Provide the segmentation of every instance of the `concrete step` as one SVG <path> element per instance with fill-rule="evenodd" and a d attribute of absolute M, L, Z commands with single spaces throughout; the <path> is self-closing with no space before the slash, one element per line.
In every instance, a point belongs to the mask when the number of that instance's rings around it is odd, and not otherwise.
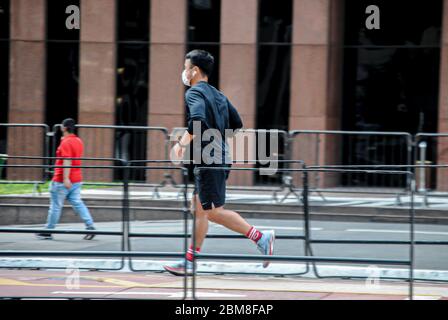
<path fill-rule="evenodd" d="M 313 204 L 310 208 L 311 219 L 318 220 L 352 221 L 365 222 L 409 222 L 410 211 L 408 207 L 374 207 L 338 206 L 319 205 Z M 49 201 L 48 197 L 42 196 L 38 197 L 26 196 L 0 196 L 0 225 L 23 224 L 37 224 L 45 222 L 48 213 Z M 130 199 L 130 220 L 164 220 L 179 219 L 183 217 L 182 208 L 183 202 L 179 200 Z M 265 204 L 234 202 L 226 203 L 226 208 L 237 211 L 247 218 L 286 219 L 293 217 L 303 219 L 303 206 L 288 204 Z M 114 221 L 121 221 L 122 213 L 122 201 L 118 199 L 92 198 L 85 198 L 84 200 L 95 220 L 99 222 Z M 415 213 L 415 219 L 416 223 L 448 224 L 448 211 L 443 209 L 425 208 L 416 208 Z M 67 201 L 60 222 L 79 222 L 79 218 L 74 212 Z"/>

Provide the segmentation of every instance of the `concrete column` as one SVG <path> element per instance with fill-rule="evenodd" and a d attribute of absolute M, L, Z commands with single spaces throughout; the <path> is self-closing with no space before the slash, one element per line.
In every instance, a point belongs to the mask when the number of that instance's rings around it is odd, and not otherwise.
<path fill-rule="evenodd" d="M 438 132 L 443 133 L 448 133 L 448 0 L 445 0 L 443 4 L 442 38 L 441 41 L 440 68 L 439 101 L 439 113 L 438 117 L 439 121 L 438 126 Z M 448 138 L 438 138 L 438 151 L 437 164 L 448 164 Z M 437 169 L 437 189 L 441 191 L 448 191 L 448 169 Z"/>
<path fill-rule="evenodd" d="M 244 128 L 254 128 L 256 116 L 256 86 L 257 50 L 258 0 L 225 0 L 221 2 L 221 28 L 220 69 L 220 88 L 223 92 L 237 109 L 243 120 Z M 229 176 L 228 185 L 253 185 L 253 173 L 249 172 L 235 172 Z M 233 160 L 245 160 L 235 158 Z"/>
<path fill-rule="evenodd" d="M 115 125 L 116 63 L 116 52 L 115 35 L 116 13 L 115 1 L 105 0 L 81 0 L 80 66 L 79 105 L 79 117 L 78 122 L 82 124 Z M 80 129 L 79 134 L 84 141 L 85 147 L 84 157 L 114 157 L 114 131 L 110 129 Z M 86 180 L 103 180 L 107 181 L 112 179 L 112 170 L 85 170 L 84 176 Z M 93 165 L 93 162 L 86 162 L 85 164 Z M 108 164 L 102 162 L 102 166 Z"/>
<path fill-rule="evenodd" d="M 36 0 L 31 2 L 27 0 L 13 0 L 10 6 L 11 27 L 10 42 L 9 119 L 8 123 L 43 123 L 45 114 L 45 71 L 46 67 L 45 60 L 46 51 L 45 40 L 45 23 L 46 19 L 45 0 Z M 8 132 L 7 153 L 12 156 L 16 155 L 31 156 L 44 156 L 44 130 L 33 128 L 9 128 Z M 12 169 L 8 170 L 8 179 L 20 179 L 33 180 L 42 178 L 42 169 Z M 11 160 L 8 164 L 40 164 L 40 162 Z"/>
<path fill-rule="evenodd" d="M 150 63 L 149 78 L 149 91 L 148 126 L 167 127 L 170 131 L 174 127 L 183 127 L 185 123 L 185 111 L 184 96 L 185 88 L 181 80 L 181 75 L 184 63 L 186 34 L 187 1 L 181 0 L 152 0 L 150 11 L 150 38 L 149 59 Z M 165 160 L 164 147 L 165 137 L 159 133 L 150 133 L 148 137 L 147 159 Z M 163 172 L 147 172 L 147 180 L 157 183 L 163 180 Z M 176 174 L 175 178 L 179 182 L 181 176 Z"/>
<path fill-rule="evenodd" d="M 289 125 L 289 130 L 332 130 L 339 129 L 340 123 L 341 94 L 342 89 L 341 84 L 342 53 L 340 46 L 335 46 L 343 41 L 343 0 L 294 0 L 293 7 L 293 29 L 290 112 Z M 309 164 L 335 164 L 338 160 L 335 156 L 340 145 L 335 138 L 321 136 L 320 144 L 316 145 L 318 140 L 315 136 L 304 135 L 296 137 L 293 144 L 294 149 L 293 158 L 304 160 Z M 334 185 L 336 178 L 328 176 L 320 176 L 322 185 Z"/>

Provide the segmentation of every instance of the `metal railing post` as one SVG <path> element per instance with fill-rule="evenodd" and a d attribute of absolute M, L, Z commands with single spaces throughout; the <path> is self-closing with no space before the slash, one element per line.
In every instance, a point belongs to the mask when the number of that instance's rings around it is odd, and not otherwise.
<path fill-rule="evenodd" d="M 197 299 L 196 294 L 196 266 L 197 268 L 196 261 L 196 210 L 197 208 L 196 201 L 194 201 L 193 212 L 193 216 L 192 237 L 192 248 L 193 246 L 192 255 L 192 260 L 193 258 L 192 265 L 192 299 L 196 300 Z M 196 166 L 193 171 L 195 177 L 199 175 L 200 175 L 200 169 Z M 187 263 L 186 256 L 185 257 L 185 263 Z"/>
<path fill-rule="evenodd" d="M 305 235 L 304 244 L 304 250 L 305 256 L 309 256 L 311 244 L 310 243 L 310 226 L 309 203 L 309 194 L 308 190 L 309 186 L 308 171 L 303 171 L 302 174 L 303 187 L 302 196 L 303 207 L 304 217 L 304 237 Z M 306 264 L 306 268 L 304 274 L 308 273 L 309 269 L 309 263 L 307 260 Z M 302 168 L 306 170 L 306 166 L 307 165 L 303 164 Z"/>
<path fill-rule="evenodd" d="M 421 167 L 419 171 L 418 192 L 422 192 L 422 193 L 426 192 L 426 180 L 425 171 L 426 171 L 425 167 Z M 419 151 L 419 161 L 421 165 L 425 165 L 426 163 L 426 156 L 427 144 L 425 141 L 421 141 L 418 145 Z"/>
<path fill-rule="evenodd" d="M 190 211 L 189 212 L 188 205 L 187 189 L 188 187 L 188 170 L 184 168 L 183 168 L 182 172 L 183 180 L 185 187 L 183 191 L 184 201 L 183 217 L 184 221 L 184 252 L 185 260 L 188 250 L 188 238 L 189 240 L 188 231 L 188 215 Z M 188 276 L 187 272 L 185 272 L 183 282 L 184 280 L 184 299 L 185 301 L 188 297 Z M 193 199 L 191 203 L 194 203 Z M 186 264 L 186 259 L 185 262 Z"/>
<path fill-rule="evenodd" d="M 411 173 L 407 175 L 411 178 L 410 188 L 411 190 L 410 217 L 410 253 L 409 251 L 410 256 L 409 261 L 410 259 L 409 274 L 409 297 L 411 301 L 413 299 L 413 295 L 414 287 L 413 289 L 414 279 L 414 275 L 415 253 L 414 249 L 415 242 L 415 237 L 414 233 L 415 229 L 415 215 L 414 200 L 414 196 L 416 188 L 416 183 L 414 174 Z"/>
<path fill-rule="evenodd" d="M 129 225 L 130 221 L 129 212 L 129 163 L 125 160 L 120 160 L 123 172 L 123 182 L 122 213 L 122 228 L 123 236 L 122 241 L 123 251 L 127 252 L 130 251 L 130 243 L 129 232 L 130 234 Z M 128 267 L 131 267 L 131 258 L 128 258 L 127 263 L 128 261 Z"/>

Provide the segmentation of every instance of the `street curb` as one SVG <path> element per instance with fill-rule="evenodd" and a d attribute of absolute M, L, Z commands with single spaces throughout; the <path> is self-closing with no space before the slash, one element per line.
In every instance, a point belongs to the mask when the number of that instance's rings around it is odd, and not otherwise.
<path fill-rule="evenodd" d="M 127 260 L 123 269 L 119 270 L 121 266 L 121 260 L 111 259 L 64 259 L 42 258 L 2 258 L 0 261 L 0 268 L 7 268 L 11 269 L 26 268 L 57 269 L 74 268 L 96 270 L 114 269 L 122 272 L 141 271 L 164 272 L 163 266 L 172 263 L 172 260 L 132 260 L 132 271 Z M 296 276 L 304 272 L 307 269 L 304 263 L 299 264 L 273 263 L 267 268 L 263 269 L 261 263 L 214 262 L 198 262 L 198 272 L 203 273 L 226 274 L 235 274 L 237 273 L 255 275 Z M 317 264 L 318 271 L 321 276 L 328 277 L 355 277 L 376 279 L 409 278 L 409 269 L 400 269 L 379 267 L 372 265 L 363 267 L 336 265 L 330 266 Z M 414 270 L 414 279 L 418 280 L 439 281 L 448 281 L 448 271 L 438 270 Z M 313 272 L 311 271 L 306 274 L 299 276 L 307 278 L 316 278 Z"/>

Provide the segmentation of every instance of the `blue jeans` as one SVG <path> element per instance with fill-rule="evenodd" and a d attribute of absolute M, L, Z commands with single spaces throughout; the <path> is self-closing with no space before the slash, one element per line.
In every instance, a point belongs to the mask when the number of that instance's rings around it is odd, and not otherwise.
<path fill-rule="evenodd" d="M 50 207 L 48 212 L 47 223 L 46 228 L 50 229 L 54 229 L 60 218 L 65 198 L 69 201 L 75 211 L 85 223 L 87 227 L 93 227 L 93 220 L 90 214 L 88 209 L 82 200 L 80 195 L 82 183 L 73 183 L 72 187 L 69 189 L 66 188 L 63 183 L 56 182 L 52 181 L 49 188 L 51 199 Z"/>

